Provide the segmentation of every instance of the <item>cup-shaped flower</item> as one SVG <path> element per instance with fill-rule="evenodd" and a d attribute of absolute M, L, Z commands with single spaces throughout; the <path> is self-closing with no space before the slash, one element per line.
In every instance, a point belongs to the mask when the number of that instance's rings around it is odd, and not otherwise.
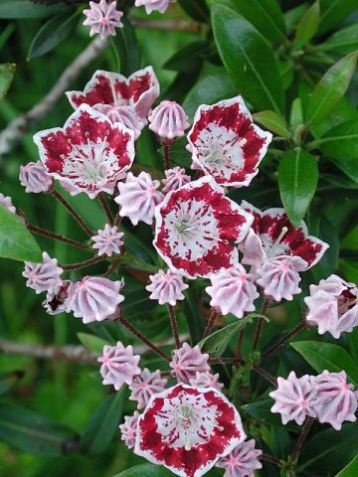
<path fill-rule="evenodd" d="M 137 426 L 140 415 L 136 410 L 133 415 L 124 417 L 124 423 L 119 426 L 121 433 L 121 438 L 129 449 L 134 449 L 137 433 Z"/>
<path fill-rule="evenodd" d="M 358 393 L 354 390 L 353 386 L 347 382 L 347 374 L 343 371 L 336 373 L 331 373 L 326 370 L 321 374 L 316 377 L 315 382 L 317 390 L 317 399 L 314 408 L 314 410 L 320 423 L 329 423 L 335 429 L 339 431 L 345 421 L 356 422 L 357 403 Z"/>
<path fill-rule="evenodd" d="M 225 469 L 224 477 L 254 477 L 255 470 L 262 468 L 262 465 L 258 458 L 262 454 L 261 450 L 255 448 L 255 443 L 254 439 L 243 442 L 233 449 L 226 457 L 219 459 L 216 465 L 217 467 Z"/>
<path fill-rule="evenodd" d="M 103 379 L 103 385 L 113 385 L 117 391 L 125 384 L 130 385 L 136 375 L 139 375 L 141 371 L 138 365 L 140 359 L 140 355 L 134 355 L 133 347 L 130 345 L 126 347 L 120 341 L 114 346 L 105 345 L 103 348 L 103 354 L 97 359 L 101 364 L 100 372 Z"/>
<path fill-rule="evenodd" d="M 25 187 L 25 191 L 28 193 L 40 193 L 49 191 L 53 183 L 53 178 L 48 174 L 46 169 L 40 160 L 36 162 L 30 162 L 25 165 L 20 166 L 20 172 L 19 177 L 21 185 Z"/>
<path fill-rule="evenodd" d="M 139 410 L 145 408 L 148 403 L 150 398 L 153 394 L 157 394 L 163 391 L 167 383 L 167 379 L 162 377 L 159 369 L 151 373 L 146 367 L 138 376 L 134 377 L 132 382 L 129 387 L 131 391 L 130 400 L 137 401 L 137 406 Z"/>
<path fill-rule="evenodd" d="M 219 374 L 211 374 L 213 373 L 206 371 L 208 372 L 196 372 L 196 373 L 195 377 L 191 378 L 190 381 L 190 385 L 196 388 L 213 388 L 218 390 L 222 389 L 224 385 L 223 384 L 219 382 Z"/>
<path fill-rule="evenodd" d="M 145 6 L 146 12 L 149 16 L 153 11 L 157 11 L 163 14 L 167 9 L 171 3 L 175 2 L 175 0 L 136 0 L 135 2 L 135 6 L 137 7 L 141 6 Z"/>
<path fill-rule="evenodd" d="M 302 425 L 307 416 L 315 417 L 315 412 L 314 407 L 316 400 L 316 386 L 314 377 L 307 375 L 297 378 L 296 374 L 293 370 L 288 376 L 287 379 L 280 377 L 277 378 L 277 389 L 269 394 L 275 401 L 275 403 L 271 409 L 271 412 L 281 414 L 281 418 L 284 425 L 291 421 L 295 421 L 297 424 Z"/>
<path fill-rule="evenodd" d="M 66 122 L 63 128 L 55 128 L 41 131 L 34 135 L 34 141 L 39 149 L 40 157 L 50 175 L 64 183 L 69 184 L 72 196 L 84 191 L 92 200 L 101 192 L 113 193 L 116 182 L 123 177 L 125 172 L 130 168 L 134 159 L 134 141 L 133 132 L 118 123 L 113 125 L 107 117 L 83 104 Z"/>
<path fill-rule="evenodd" d="M 186 129 L 190 126 L 187 115 L 181 106 L 177 103 L 175 101 L 163 100 L 151 113 L 148 119 L 150 123 L 149 128 L 157 134 L 163 144 L 171 144 L 176 139 L 184 135 Z"/>
<path fill-rule="evenodd" d="M 75 317 L 82 319 L 83 323 L 87 324 L 96 321 L 103 321 L 115 312 L 118 305 L 124 301 L 124 296 L 119 293 L 123 285 L 123 281 L 112 281 L 103 277 L 95 277 L 88 276 L 75 283 L 68 306 L 73 313 Z"/>
<path fill-rule="evenodd" d="M 166 178 L 162 180 L 163 186 L 163 193 L 167 193 L 178 189 L 191 181 L 191 177 L 185 173 L 185 168 L 175 167 L 174 168 L 168 169 L 164 171 Z"/>
<path fill-rule="evenodd" d="M 228 268 L 237 263 L 238 259 L 237 243 L 244 239 L 253 219 L 251 215 L 245 211 L 233 201 L 225 197 L 223 189 L 210 177 L 204 177 L 186 185 L 175 191 L 168 193 L 161 204 L 155 209 L 156 227 L 154 244 L 158 252 L 169 267 L 190 278 L 201 276 L 205 277 L 223 268 Z"/>
<path fill-rule="evenodd" d="M 0 193 L 0 206 L 4 207 L 6 209 L 10 212 L 14 214 L 16 214 L 16 209 L 12 202 L 12 201 L 11 197 L 5 196 L 4 194 Z"/>
<path fill-rule="evenodd" d="M 259 295 L 255 286 L 253 276 L 245 270 L 241 264 L 237 264 L 228 269 L 220 271 L 210 276 L 211 286 L 207 287 L 206 291 L 211 298 L 210 305 L 218 310 L 221 314 L 226 315 L 231 313 L 238 318 L 242 318 L 245 312 L 255 311 L 254 302 Z"/>
<path fill-rule="evenodd" d="M 261 129 L 253 123 L 252 118 L 241 96 L 221 101 L 211 106 L 205 105 L 200 106 L 195 115 L 193 127 L 188 135 L 188 149 L 192 154 L 192 169 L 200 170 L 214 178 L 216 182 L 222 185 L 236 187 L 248 186 L 258 172 L 258 166 L 265 155 L 272 138 L 272 134 Z"/>
<path fill-rule="evenodd" d="M 105 255 L 110 257 L 114 254 L 121 254 L 121 247 L 123 244 L 122 238 L 124 234 L 120 232 L 117 226 L 112 227 L 107 223 L 103 229 L 98 231 L 96 235 L 91 238 L 93 242 L 93 248 L 97 250 L 99 256 Z"/>
<path fill-rule="evenodd" d="M 183 343 L 182 347 L 175 350 L 170 364 L 172 375 L 176 378 L 178 382 L 182 382 L 188 385 L 192 379 L 196 378 L 197 373 L 210 372 L 209 359 L 209 355 L 201 352 L 200 346 L 191 347 L 188 343 Z"/>
<path fill-rule="evenodd" d="M 310 285 L 310 296 L 303 299 L 308 307 L 307 322 L 311 325 L 318 327 L 318 333 L 321 334 L 328 332 L 335 338 L 339 338 L 342 332 L 351 332 L 354 327 L 358 326 L 358 289 L 353 283 L 349 283 L 336 275 L 332 275 L 326 279 L 320 281 L 318 285 Z"/>
<path fill-rule="evenodd" d="M 98 34 L 104 39 L 110 36 L 116 36 L 116 28 L 124 27 L 123 26 L 121 19 L 124 13 L 116 9 L 117 2 L 115 1 L 100 0 L 99 2 L 90 1 L 89 4 L 90 8 L 83 11 L 86 18 L 82 24 L 86 26 L 90 26 L 90 36 Z"/>
<path fill-rule="evenodd" d="M 166 272 L 159 270 L 159 272 L 154 275 L 150 275 L 150 284 L 146 286 L 146 290 L 151 291 L 150 299 L 158 301 L 160 305 L 168 304 L 174 306 L 178 300 L 184 300 L 185 298 L 182 292 L 189 287 L 184 283 L 182 276 L 177 273 L 170 270 Z"/>
<path fill-rule="evenodd" d="M 115 198 L 115 202 L 120 205 L 119 215 L 122 217 L 128 217 L 134 225 L 137 225 L 140 220 L 150 225 L 153 223 L 154 213 L 155 207 L 161 202 L 163 197 L 162 193 L 157 190 L 160 185 L 160 181 L 152 179 L 149 173 L 142 171 L 138 176 L 134 176 L 130 171 L 127 175 L 126 181 L 118 184 L 119 195 Z"/>
<path fill-rule="evenodd" d="M 25 262 L 25 267 L 22 274 L 27 280 L 26 285 L 34 290 L 38 294 L 44 292 L 50 292 L 56 289 L 62 283 L 61 276 L 63 269 L 58 266 L 58 261 L 47 254 L 47 252 L 43 252 L 42 257 L 42 262 L 40 263 Z"/>
<path fill-rule="evenodd" d="M 134 452 L 153 463 L 165 466 L 177 475 L 184 477 L 200 477 L 213 467 L 219 458 L 228 454 L 246 438 L 239 413 L 223 394 L 214 389 L 197 389 L 183 384 L 179 384 L 158 395 L 152 396 L 144 412 L 140 417 L 138 423 L 138 431 Z"/>

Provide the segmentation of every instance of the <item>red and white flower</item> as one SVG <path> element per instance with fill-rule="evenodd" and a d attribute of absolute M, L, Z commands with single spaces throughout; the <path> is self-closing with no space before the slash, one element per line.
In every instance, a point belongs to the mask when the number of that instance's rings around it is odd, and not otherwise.
<path fill-rule="evenodd" d="M 192 169 L 200 170 L 214 178 L 216 182 L 222 185 L 236 187 L 248 186 L 258 172 L 258 166 L 265 155 L 272 138 L 272 134 L 261 129 L 253 123 L 252 118 L 241 96 L 221 101 L 213 105 L 201 105 L 194 116 L 194 124 L 188 135 L 189 143 L 187 147 L 192 154 Z"/>
<path fill-rule="evenodd" d="M 184 477 L 200 477 L 213 467 L 219 458 L 228 454 L 246 438 L 239 413 L 223 394 L 214 389 L 196 389 L 190 386 L 180 384 L 152 397 L 138 422 L 136 443 L 134 452 L 153 463 L 163 465 L 177 475 Z"/>
<path fill-rule="evenodd" d="M 253 220 L 252 216 L 231 200 L 225 197 L 223 189 L 210 177 L 205 177 L 184 186 L 178 190 L 168 193 L 161 204 L 155 209 L 156 227 L 156 233 L 154 244 L 158 252 L 169 267 L 190 278 L 201 276 L 205 277 L 223 268 L 228 268 L 234 265 L 238 260 L 237 244 L 244 239 Z"/>
<path fill-rule="evenodd" d="M 84 191 L 90 198 L 94 198 L 101 192 L 112 194 L 116 183 L 123 177 L 125 172 L 130 168 L 134 159 L 134 141 L 133 132 L 118 123 L 112 124 L 107 117 L 83 104 L 78 110 L 69 117 L 63 128 L 55 128 L 41 131 L 34 135 L 34 141 L 39 149 L 40 156 L 50 175 L 67 185 L 73 196 Z"/>

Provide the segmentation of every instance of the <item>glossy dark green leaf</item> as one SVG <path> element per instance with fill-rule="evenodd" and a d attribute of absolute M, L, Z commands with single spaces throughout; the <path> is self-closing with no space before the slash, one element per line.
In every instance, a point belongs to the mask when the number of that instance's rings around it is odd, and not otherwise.
<path fill-rule="evenodd" d="M 354 459 L 341 470 L 335 477 L 356 477 L 358 474 L 358 454 L 357 454 Z"/>
<path fill-rule="evenodd" d="M 78 16 L 80 12 L 70 14 L 70 12 L 62 13 L 50 19 L 38 32 L 32 42 L 28 55 L 28 59 L 31 60 L 32 58 L 39 57 L 53 50 L 73 32 L 78 22 Z"/>
<path fill-rule="evenodd" d="M 301 47 L 309 43 L 312 38 L 314 37 L 317 32 L 320 20 L 320 8 L 319 1 L 316 1 L 305 13 L 298 24 L 295 38 L 294 42 L 297 47 Z"/>
<path fill-rule="evenodd" d="M 317 212 L 310 217 L 310 233 L 314 236 L 319 238 L 328 244 L 329 248 L 325 252 L 323 256 L 317 264 L 309 271 L 313 274 L 315 283 L 322 279 L 326 278 L 337 270 L 340 250 L 340 241 L 337 226 L 323 214 L 318 214 Z"/>
<path fill-rule="evenodd" d="M 103 347 L 109 343 L 103 339 L 97 336 L 89 334 L 90 333 L 77 333 L 77 336 L 79 340 L 82 344 L 84 346 L 91 351 L 96 352 L 94 353 L 102 354 L 103 350 Z"/>
<path fill-rule="evenodd" d="M 11 63 L 7 63 L 5 64 L 0 64 L 0 102 L 2 101 L 7 94 L 13 80 L 16 68 L 16 65 Z"/>
<path fill-rule="evenodd" d="M 308 2 L 303 2 L 305 3 L 301 3 L 285 12 L 284 16 L 287 32 L 290 33 L 297 28 L 297 26 L 300 20 L 310 6 Z"/>
<path fill-rule="evenodd" d="M 282 424 L 281 418 L 279 414 L 273 413 L 272 414 L 271 409 L 274 403 L 273 399 L 269 398 L 262 401 L 259 401 L 247 404 L 241 407 L 243 410 L 248 413 L 252 416 L 266 424 L 276 426 L 281 426 Z"/>
<path fill-rule="evenodd" d="M 164 467 L 152 464 L 146 463 L 148 464 L 144 464 L 136 465 L 125 470 L 115 476 L 116 477 L 171 477 L 174 475 L 169 470 Z"/>
<path fill-rule="evenodd" d="M 185 12 L 191 17 L 196 20 L 200 22 L 204 22 L 208 20 L 209 16 L 209 11 L 206 4 L 205 0 L 178 0 L 178 2 Z"/>
<path fill-rule="evenodd" d="M 212 7 L 212 21 L 215 40 L 221 57 L 225 67 L 232 79 L 246 100 L 259 110 L 273 110 L 277 112 L 284 111 L 284 93 L 276 62 L 272 50 L 262 35 L 245 19 L 234 11 L 219 4 Z"/>
<path fill-rule="evenodd" d="M 340 60 L 327 71 L 315 87 L 311 96 L 308 102 L 306 120 L 308 124 L 315 124 L 321 122 L 329 115 L 345 93 L 350 83 L 351 79 L 356 67 L 358 53 L 355 52 L 348 55 Z"/>
<path fill-rule="evenodd" d="M 197 295 L 191 286 L 184 292 L 185 298 L 183 305 L 183 309 L 187 323 L 192 343 L 196 344 L 200 341 L 203 335 L 206 325 L 206 321 L 201 309 L 200 305 L 200 301 Z"/>
<path fill-rule="evenodd" d="M 57 456 L 70 453 L 76 451 L 78 447 L 78 439 L 75 433 L 70 429 L 62 425 L 57 423 L 46 417 L 22 407 L 9 404 L 0 403 L 0 439 L 17 448 L 25 452 L 47 456 Z"/>
<path fill-rule="evenodd" d="M 358 48 L 358 23 L 354 23 L 354 24 L 340 30 L 335 33 L 326 41 L 318 46 L 320 51 L 330 51 L 342 54 L 348 54 L 357 50 Z"/>
<path fill-rule="evenodd" d="M 12 371 L 10 372 L 4 372 L 0 373 L 0 395 L 7 393 L 9 390 L 13 388 L 24 375 L 24 371 Z"/>
<path fill-rule="evenodd" d="M 273 111 L 262 111 L 253 115 L 255 121 L 259 123 L 267 129 L 276 134 L 283 137 L 290 138 L 291 134 L 288 128 L 284 117 L 280 114 Z"/>
<path fill-rule="evenodd" d="M 215 50 L 214 45 L 206 43 L 208 41 L 195 41 L 188 44 L 182 49 L 174 54 L 163 66 L 164 68 L 169 70 L 181 72 L 185 72 L 194 70 L 199 67 L 200 68 L 202 63 L 207 55 L 213 54 Z"/>
<path fill-rule="evenodd" d="M 332 372 L 339 372 L 343 370 L 347 373 L 348 378 L 353 385 L 357 388 L 358 386 L 358 367 L 346 350 L 339 345 L 314 341 L 291 342 L 290 344 L 319 374 L 325 370 Z"/>
<path fill-rule="evenodd" d="M 46 6 L 33 3 L 31 0 L 0 0 L 0 19 L 20 19 L 27 18 L 25 19 L 36 18 L 44 18 L 55 14 L 63 11 L 64 7 L 56 5 L 52 6 Z"/>
<path fill-rule="evenodd" d="M 36 241 L 18 216 L 10 212 L 2 206 L 0 206 L 0 257 L 21 261 L 40 262 L 41 260 L 41 251 Z"/>
<path fill-rule="evenodd" d="M 293 225 L 298 226 L 303 218 L 316 191 L 318 179 L 318 167 L 315 158 L 300 148 L 286 152 L 280 162 L 279 169 L 279 186 L 281 199 L 287 213 Z"/>
<path fill-rule="evenodd" d="M 120 58 L 120 67 L 122 75 L 128 76 L 140 69 L 141 63 L 141 54 L 135 32 L 129 19 L 125 17 L 122 18 L 123 28 L 117 29 L 117 33 L 113 42 Z"/>
<path fill-rule="evenodd" d="M 329 131 L 319 139 L 313 143 L 318 148 L 326 155 L 338 159 L 342 159 L 342 163 L 346 159 L 358 159 L 358 120 L 352 120 L 343 123 L 335 127 Z M 358 166 L 357 161 L 355 166 Z"/>
<path fill-rule="evenodd" d="M 320 0 L 321 12 L 321 18 L 319 32 L 321 34 L 331 30 L 334 27 L 340 23 L 348 16 L 355 11 L 358 7 L 357 0 Z"/>

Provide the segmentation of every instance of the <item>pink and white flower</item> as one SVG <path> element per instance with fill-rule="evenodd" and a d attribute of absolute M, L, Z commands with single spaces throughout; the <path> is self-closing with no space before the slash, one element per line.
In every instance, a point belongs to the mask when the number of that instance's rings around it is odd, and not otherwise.
<path fill-rule="evenodd" d="M 106 224 L 103 230 L 98 230 L 97 234 L 90 239 L 94 242 L 93 247 L 94 249 L 98 250 L 98 255 L 100 256 L 105 255 L 110 257 L 114 254 L 120 254 L 123 243 L 122 238 L 124 234 L 120 232 L 117 226 L 112 227 L 108 224 Z"/>
<path fill-rule="evenodd" d="M 347 382 L 347 374 L 343 371 L 336 373 L 331 373 L 326 370 L 315 379 L 315 383 L 317 388 L 317 398 L 314 409 L 320 423 L 329 423 L 337 431 L 341 430 L 342 425 L 344 421 L 356 422 L 357 401 L 358 395 L 354 390 L 353 386 Z"/>
<path fill-rule="evenodd" d="M 67 313 L 70 311 L 69 307 L 69 303 L 74 284 L 69 280 L 64 280 L 61 284 L 57 286 L 52 290 L 47 293 L 46 300 L 42 304 L 48 314 L 52 315 L 56 315 L 62 313 Z"/>
<path fill-rule="evenodd" d="M 213 467 L 219 458 L 225 456 L 246 438 L 239 413 L 223 394 L 213 389 L 197 389 L 182 384 L 178 384 L 158 395 L 153 395 L 138 422 L 138 430 L 134 452 L 153 463 L 165 466 L 177 475 L 184 477 L 200 477 Z"/>
<path fill-rule="evenodd" d="M 146 118 L 159 94 L 159 83 L 152 67 L 149 66 L 134 73 L 127 78 L 120 74 L 101 70 L 96 71 L 85 87 L 83 92 L 79 91 L 71 91 L 66 93 L 70 103 L 74 109 L 78 108 L 81 104 L 86 104 L 93 107 L 100 104 L 110 106 L 114 109 L 126 106 L 133 108 L 141 122 L 137 126 L 144 127 L 147 123 Z M 122 109 L 118 114 L 123 114 Z"/>
<path fill-rule="evenodd" d="M 150 225 L 153 223 L 154 213 L 155 207 L 161 202 L 163 197 L 162 193 L 157 190 L 160 185 L 160 181 L 152 179 L 149 173 L 142 171 L 138 176 L 134 176 L 130 171 L 127 175 L 126 181 L 118 184 L 119 195 L 115 198 L 115 202 L 120 205 L 119 215 L 122 217 L 128 217 L 134 225 L 137 225 L 140 220 Z"/>
<path fill-rule="evenodd" d="M 185 298 L 182 292 L 189 287 L 184 283 L 182 276 L 170 270 L 166 272 L 160 269 L 157 274 L 149 276 L 151 283 L 145 289 L 151 292 L 150 299 L 154 300 L 158 300 L 160 305 L 168 304 L 174 306 L 178 300 L 184 300 Z"/>
<path fill-rule="evenodd" d="M 1 206 L 5 208 L 10 212 L 14 214 L 16 214 L 16 209 L 12 202 L 12 201 L 11 197 L 5 196 L 4 194 L 0 193 L 0 206 Z"/>
<path fill-rule="evenodd" d="M 198 372 L 202 373 L 210 371 L 209 360 L 209 355 L 205 353 L 202 353 L 200 348 L 197 344 L 193 349 L 188 343 L 183 343 L 181 348 L 174 350 L 172 359 L 170 363 L 171 371 L 172 375 L 176 378 L 178 382 L 182 382 L 188 385 L 192 379 L 196 378 Z"/>
<path fill-rule="evenodd" d="M 34 137 L 34 141 L 39 149 L 40 157 L 50 175 L 68 185 L 73 196 L 84 191 L 92 200 L 101 192 L 112 194 L 116 183 L 124 177 L 124 173 L 130 168 L 134 159 L 134 141 L 133 132 L 118 123 L 113 125 L 107 117 L 85 105 L 83 105 L 69 117 L 63 128 L 54 128 L 38 132 Z"/>
<path fill-rule="evenodd" d="M 58 261 L 47 254 L 47 252 L 43 252 L 42 257 L 42 263 L 25 262 L 25 268 L 22 274 L 27 280 L 26 285 L 34 290 L 38 294 L 46 291 L 50 293 L 62 284 L 61 275 L 63 273 L 63 269 L 58 266 Z"/>
<path fill-rule="evenodd" d="M 339 338 L 342 332 L 351 332 L 354 327 L 358 326 L 358 289 L 353 283 L 349 283 L 336 275 L 332 275 L 328 278 L 320 281 L 318 285 L 310 285 L 310 296 L 303 299 L 308 307 L 307 322 L 318 327 L 318 333 L 321 334 L 328 332 L 335 338 Z"/>
<path fill-rule="evenodd" d="M 182 136 L 185 134 L 185 130 L 190 126 L 187 115 L 181 106 L 177 103 L 175 101 L 163 100 L 151 113 L 148 119 L 150 123 L 149 128 L 157 134 L 163 144 L 172 144 L 177 138 Z"/>
<path fill-rule="evenodd" d="M 307 375 L 298 378 L 293 370 L 286 379 L 279 377 L 277 379 L 278 388 L 269 394 L 275 401 L 275 403 L 271 409 L 271 412 L 281 414 L 282 423 L 285 425 L 290 421 L 294 420 L 297 424 L 302 425 L 307 416 L 315 417 L 315 412 L 314 408 L 316 401 L 316 390 L 317 388 L 314 377 Z"/>
<path fill-rule="evenodd" d="M 112 281 L 103 277 L 94 277 L 88 276 L 75 283 L 68 306 L 73 313 L 75 317 L 82 319 L 83 323 L 87 324 L 96 321 L 103 321 L 115 312 L 118 305 L 124 301 L 124 296 L 119 293 L 123 285 L 123 281 Z"/>
<path fill-rule="evenodd" d="M 100 372 L 103 378 L 103 385 L 113 385 L 117 391 L 125 384 L 129 385 L 132 383 L 135 376 L 140 374 L 141 371 L 138 365 L 140 359 L 140 355 L 134 355 L 133 347 L 130 345 L 126 347 L 119 340 L 115 346 L 111 346 L 105 345 L 103 348 L 103 355 L 97 359 L 101 364 Z"/>
<path fill-rule="evenodd" d="M 131 391 L 130 400 L 137 401 L 138 405 L 137 404 L 138 409 L 145 408 L 148 403 L 150 398 L 153 394 L 157 394 L 163 391 L 167 383 L 167 379 L 162 377 L 160 371 L 151 372 L 146 368 L 142 370 L 141 374 L 133 378 L 133 382 L 128 386 Z"/>
<path fill-rule="evenodd" d="M 140 415 L 136 410 L 132 416 L 125 416 L 124 423 L 119 426 L 121 433 L 121 438 L 129 449 L 134 449 L 137 433 L 137 426 Z"/>
<path fill-rule="evenodd" d="M 153 11 L 157 11 L 163 14 L 166 11 L 170 4 L 175 2 L 175 0 L 136 0 L 135 2 L 135 6 L 137 7 L 141 6 L 145 6 L 146 12 L 149 16 Z"/>
<path fill-rule="evenodd" d="M 163 186 L 163 193 L 167 194 L 166 193 L 177 190 L 191 181 L 191 177 L 185 173 L 185 168 L 176 167 L 169 169 L 164 171 L 166 178 L 162 180 Z"/>
<path fill-rule="evenodd" d="M 107 2 L 107 0 L 101 0 L 98 2 L 90 1 L 89 4 L 90 8 L 83 11 L 86 18 L 82 24 L 86 26 L 90 26 L 90 36 L 98 34 L 104 39 L 110 36 L 116 36 L 116 28 L 120 28 L 124 26 L 120 20 L 124 13 L 116 9 L 117 4 L 116 0 Z"/>
<path fill-rule="evenodd" d="M 223 458 L 220 458 L 216 465 L 217 467 L 225 469 L 224 477 L 254 477 L 255 474 L 255 470 L 262 468 L 262 464 L 258 459 L 262 452 L 261 450 L 255 448 L 255 442 L 252 438 L 251 440 L 243 442 L 230 452 L 230 454 Z"/>
<path fill-rule="evenodd" d="M 209 177 L 204 177 L 184 186 L 176 191 L 169 192 L 165 197 L 162 203 L 155 209 L 156 227 L 154 245 L 160 255 L 169 267 L 190 278 L 201 276 L 205 277 L 223 268 L 229 268 L 238 262 L 237 244 L 244 239 L 253 220 L 252 216 L 231 200 L 225 197 L 224 190 Z"/>
<path fill-rule="evenodd" d="M 211 286 L 207 287 L 206 291 L 212 299 L 210 305 L 216 308 L 223 316 L 231 313 L 238 318 L 242 318 L 245 312 L 255 311 L 254 301 L 260 296 L 254 283 L 253 275 L 247 272 L 241 264 L 237 264 L 229 269 L 219 271 L 219 272 L 210 276 Z"/>
<path fill-rule="evenodd" d="M 48 174 L 46 169 L 40 160 L 36 162 L 30 162 L 25 165 L 20 166 L 20 172 L 19 177 L 21 185 L 25 187 L 25 191 L 28 193 L 37 193 L 48 192 L 52 186 L 53 182 L 53 178 Z"/>
<path fill-rule="evenodd" d="M 236 187 L 248 186 L 258 172 L 258 166 L 265 155 L 272 138 L 272 134 L 261 129 L 253 123 L 252 118 L 241 96 L 221 101 L 213 105 L 201 105 L 195 114 L 193 127 L 188 135 L 188 149 L 192 154 L 192 169 L 200 170 L 214 178 L 216 182 L 222 185 Z"/>
<path fill-rule="evenodd" d="M 190 385 L 196 388 L 212 388 L 216 389 L 220 391 L 224 386 L 223 384 L 219 382 L 219 374 L 213 374 L 210 372 L 197 372 L 195 376 L 195 377 L 190 379 Z"/>

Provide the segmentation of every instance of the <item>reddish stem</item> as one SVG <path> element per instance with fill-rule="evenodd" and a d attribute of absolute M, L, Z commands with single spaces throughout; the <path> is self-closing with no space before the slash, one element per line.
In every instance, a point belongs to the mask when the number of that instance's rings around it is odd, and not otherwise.
<path fill-rule="evenodd" d="M 204 332 L 203 338 L 205 338 L 207 337 L 212 333 L 214 325 L 216 319 L 220 314 L 214 309 L 213 308 L 210 316 L 208 320 L 206 328 Z"/>
<path fill-rule="evenodd" d="M 60 241 L 73 246 L 84 249 L 88 249 L 88 245 L 79 242 L 66 237 L 47 230 L 32 224 L 27 224 L 27 228 L 36 234 L 45 237 L 50 238 L 54 240 Z"/>
<path fill-rule="evenodd" d="M 300 435 L 292 452 L 290 458 L 290 460 L 295 461 L 297 458 L 305 440 L 307 437 L 310 431 L 314 421 L 315 420 L 311 417 L 307 417 L 306 419 Z"/>
<path fill-rule="evenodd" d="M 262 353 L 262 357 L 265 358 L 277 350 L 287 342 L 292 337 L 296 334 L 300 332 L 306 325 L 306 321 L 304 320 L 297 325 L 289 332 L 286 335 L 273 345 Z"/>
<path fill-rule="evenodd" d="M 174 306 L 168 304 L 168 312 L 171 326 L 173 334 L 175 340 L 175 344 L 177 349 L 180 348 L 180 340 L 178 330 L 176 314 Z"/>
<path fill-rule="evenodd" d="M 93 234 L 91 230 L 87 225 L 82 218 L 74 209 L 69 203 L 56 189 L 52 188 L 50 192 L 69 212 L 78 224 L 90 238 Z"/>
<path fill-rule="evenodd" d="M 63 269 L 64 271 L 77 270 L 81 269 L 86 268 L 94 264 L 101 262 L 105 260 L 105 258 L 101 256 L 97 256 L 87 260 L 76 263 L 68 264 L 64 264 L 60 265 Z"/>
<path fill-rule="evenodd" d="M 164 158 L 164 167 L 165 169 L 169 169 L 170 167 L 170 147 L 168 144 L 164 144 L 163 146 Z"/>
<path fill-rule="evenodd" d="M 113 225 L 113 217 L 111 211 L 103 194 L 104 193 L 100 193 L 98 196 L 99 201 L 108 220 L 109 224 Z"/>
<path fill-rule="evenodd" d="M 244 337 L 245 329 L 244 329 L 240 332 L 237 345 L 235 353 L 235 358 L 239 358 L 241 357 L 242 345 Z"/>

